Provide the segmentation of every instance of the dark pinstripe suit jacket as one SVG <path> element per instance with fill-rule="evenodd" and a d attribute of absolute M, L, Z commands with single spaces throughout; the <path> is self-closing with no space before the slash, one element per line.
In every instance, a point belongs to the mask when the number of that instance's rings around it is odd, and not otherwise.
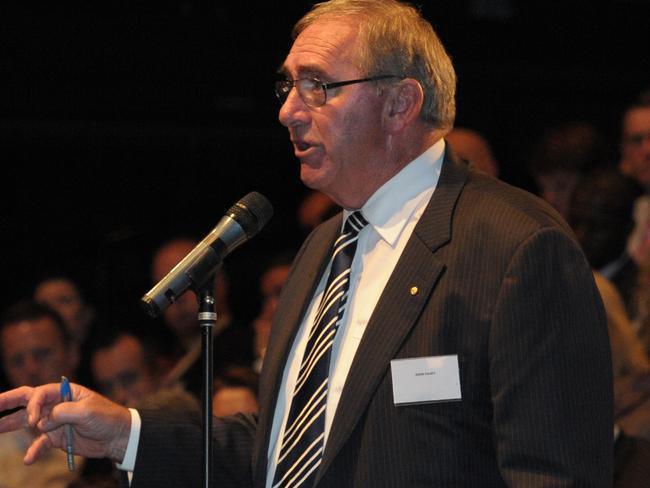
<path fill-rule="evenodd" d="M 552 209 L 535 197 L 471 170 L 447 151 L 438 186 L 402 255 L 369 322 L 353 362 L 328 439 L 318 480 L 318 487 L 559 487 L 612 486 L 612 380 L 605 318 L 591 272 L 569 229 Z M 340 226 L 340 215 L 317 228 L 300 250 L 281 298 L 261 380 L 260 419 L 241 417 L 217 421 L 215 429 L 217 486 L 264 486 L 272 415 L 288 351 L 327 260 L 329 249 Z M 170 419 L 159 412 L 142 412 L 143 427 L 133 486 L 196 486 L 200 477 L 198 427 L 181 418 Z M 389 360 L 451 354 L 459 356 L 462 401 L 395 407 L 393 400 Z M 413 285 L 419 287 L 416 296 L 408 292 Z"/>

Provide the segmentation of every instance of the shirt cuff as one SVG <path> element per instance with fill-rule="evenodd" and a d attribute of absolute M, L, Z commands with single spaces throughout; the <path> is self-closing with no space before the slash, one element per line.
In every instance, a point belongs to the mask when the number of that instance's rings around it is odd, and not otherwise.
<path fill-rule="evenodd" d="M 138 447 L 141 428 L 141 419 L 137 410 L 130 408 L 129 409 L 131 416 L 131 425 L 128 443 L 124 458 L 122 463 L 116 463 L 116 467 L 121 470 L 132 472 L 134 469 Z"/>

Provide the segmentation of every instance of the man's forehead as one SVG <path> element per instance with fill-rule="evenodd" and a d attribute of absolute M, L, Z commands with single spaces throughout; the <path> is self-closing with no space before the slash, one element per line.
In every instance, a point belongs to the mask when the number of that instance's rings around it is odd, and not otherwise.
<path fill-rule="evenodd" d="M 57 347 L 64 344 L 62 335 L 55 323 L 48 317 L 45 317 L 33 320 L 23 320 L 8 324 L 3 328 L 0 337 L 0 345 L 4 348 L 10 342 L 12 347 L 32 347 L 36 344 L 43 344 L 48 346 Z"/>
<path fill-rule="evenodd" d="M 62 296 L 78 296 L 79 294 L 78 290 L 72 282 L 64 279 L 51 279 L 53 280 L 48 280 L 40 284 L 37 289 L 35 294 L 44 298 L 50 298 Z"/>
<path fill-rule="evenodd" d="M 114 357 L 120 357 L 124 359 L 129 358 L 140 358 L 144 352 L 139 341 L 133 337 L 128 335 L 125 335 L 121 337 L 110 346 L 105 348 L 99 349 L 97 353 L 103 352 L 107 355 L 110 355 Z"/>
<path fill-rule="evenodd" d="M 6 325 L 3 331 L 7 331 L 16 332 L 21 334 L 30 333 L 35 328 L 39 328 L 39 334 L 46 333 L 50 331 L 57 333 L 58 329 L 55 323 L 48 317 L 42 317 L 31 320 L 21 320 L 17 322 L 10 323 Z"/>
<path fill-rule="evenodd" d="M 332 71 L 347 63 L 353 64 L 354 58 L 354 51 L 353 46 L 356 41 L 357 29 L 350 21 L 336 20 L 318 21 L 307 27 L 296 39 L 284 62 L 278 71 L 283 74 L 308 75 L 315 75 Z"/>

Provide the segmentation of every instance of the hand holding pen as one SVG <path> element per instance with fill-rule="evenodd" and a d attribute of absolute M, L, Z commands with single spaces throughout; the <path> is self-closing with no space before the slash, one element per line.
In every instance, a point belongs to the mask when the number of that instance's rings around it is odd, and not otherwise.
<path fill-rule="evenodd" d="M 68 453 L 93 458 L 108 458 L 118 463 L 122 462 L 128 442 L 131 425 L 131 415 L 128 409 L 113 402 L 99 394 L 78 384 L 71 384 L 64 379 L 59 383 L 53 383 L 36 387 L 23 386 L 0 394 L 0 412 L 19 408 L 12 413 L 0 418 L 0 434 L 29 427 L 38 429 L 41 433 L 27 450 L 24 459 L 25 464 L 33 464 L 48 450 L 53 447 L 60 448 Z M 75 401 L 61 401 L 67 398 Z"/>

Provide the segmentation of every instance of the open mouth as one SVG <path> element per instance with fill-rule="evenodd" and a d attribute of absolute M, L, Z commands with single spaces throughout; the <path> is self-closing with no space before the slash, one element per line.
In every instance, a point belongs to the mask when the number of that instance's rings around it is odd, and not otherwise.
<path fill-rule="evenodd" d="M 307 143 L 303 142 L 297 142 L 296 141 L 295 146 L 299 151 L 306 151 L 311 146 Z"/>

